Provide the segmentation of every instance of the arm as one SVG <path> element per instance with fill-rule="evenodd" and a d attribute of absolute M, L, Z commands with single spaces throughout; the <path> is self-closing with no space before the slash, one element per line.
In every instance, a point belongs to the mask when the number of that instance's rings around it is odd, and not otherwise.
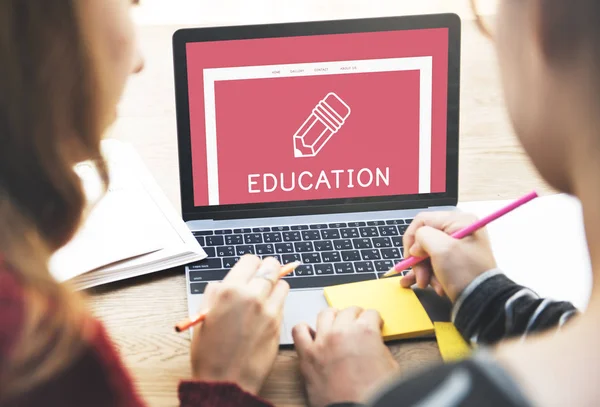
<path fill-rule="evenodd" d="M 238 385 L 231 383 L 212 383 L 193 381 L 182 381 L 179 386 L 179 398 L 181 407 L 273 407 L 271 404 L 253 395 L 242 390 Z"/>
<path fill-rule="evenodd" d="M 471 359 L 459 363 L 442 365 L 431 369 L 390 386 L 379 394 L 375 400 L 369 405 L 373 407 L 453 405 L 468 407 L 486 406 L 491 407 L 527 407 L 532 406 L 523 395 L 520 389 L 509 375 L 488 356 L 487 352 L 479 352 Z"/>
<path fill-rule="evenodd" d="M 453 308 L 452 319 L 457 328 L 464 338 L 478 344 L 493 344 L 503 339 L 518 336 L 526 336 L 531 333 L 552 329 L 559 329 L 571 318 L 577 314 L 577 309 L 570 303 L 543 299 L 529 289 L 515 283 L 509 279 L 497 269 L 493 269 L 482 274 L 473 280 L 458 297 Z"/>

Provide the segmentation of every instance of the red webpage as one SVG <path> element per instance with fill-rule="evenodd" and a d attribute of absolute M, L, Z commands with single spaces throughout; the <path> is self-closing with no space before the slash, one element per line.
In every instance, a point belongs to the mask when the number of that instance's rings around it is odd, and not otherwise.
<path fill-rule="evenodd" d="M 448 29 L 422 30 L 192 43 L 187 48 L 194 201 L 196 206 L 238 204 L 445 192 L 448 55 Z"/>

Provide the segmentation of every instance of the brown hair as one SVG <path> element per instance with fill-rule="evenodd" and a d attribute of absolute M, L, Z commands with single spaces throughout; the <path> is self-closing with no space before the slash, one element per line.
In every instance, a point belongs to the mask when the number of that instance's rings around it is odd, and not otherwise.
<path fill-rule="evenodd" d="M 108 178 L 100 152 L 101 125 L 98 121 L 98 75 L 94 71 L 95 63 L 81 23 L 79 0 L 0 0 L 0 125 L 0 253 L 23 288 L 25 296 L 24 327 L 5 367 L 0 373 L 0 403 L 40 384 L 66 367 L 78 355 L 77 350 L 82 348 L 86 315 L 79 298 L 66 287 L 55 282 L 48 271 L 47 262 L 52 252 L 66 243 L 78 228 L 86 202 L 81 183 L 73 168 L 76 163 L 85 160 L 94 160 L 105 186 Z"/>
<path fill-rule="evenodd" d="M 600 63 L 600 2 L 596 0 L 579 0 L 575 1 L 555 0 L 543 0 L 540 5 L 541 11 L 541 26 L 544 51 L 549 58 L 555 62 L 572 60 L 574 56 L 579 56 L 583 53 L 593 56 L 595 65 Z"/>

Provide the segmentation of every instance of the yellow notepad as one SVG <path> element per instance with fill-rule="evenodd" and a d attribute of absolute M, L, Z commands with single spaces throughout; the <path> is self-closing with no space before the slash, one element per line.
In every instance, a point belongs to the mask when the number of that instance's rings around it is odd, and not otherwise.
<path fill-rule="evenodd" d="M 394 277 L 377 280 L 327 287 L 323 291 L 330 306 L 341 309 L 353 306 L 357 306 L 367 309 L 375 309 L 379 312 L 384 322 L 382 334 L 385 341 L 416 337 L 430 334 L 434 332 L 433 324 L 412 289 L 402 288 L 399 283 L 400 277 Z"/>
<path fill-rule="evenodd" d="M 453 323 L 449 322 L 435 322 L 434 324 L 436 337 L 441 355 L 444 361 L 450 362 L 463 359 L 471 353 L 471 348 L 457 330 Z"/>

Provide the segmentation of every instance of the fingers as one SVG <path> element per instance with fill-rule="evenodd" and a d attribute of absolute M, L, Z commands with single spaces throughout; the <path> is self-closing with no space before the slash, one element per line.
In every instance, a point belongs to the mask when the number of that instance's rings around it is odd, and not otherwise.
<path fill-rule="evenodd" d="M 262 262 L 255 273 L 250 279 L 248 283 L 248 289 L 252 295 L 254 295 L 261 299 L 264 299 L 268 297 L 274 289 L 279 280 L 279 275 L 281 271 L 281 264 L 274 258 L 265 258 Z"/>
<path fill-rule="evenodd" d="M 220 288 L 220 282 L 210 282 L 206 287 L 203 295 L 199 309 L 199 313 L 200 312 L 209 308 L 210 308 L 214 301 L 219 288 Z"/>
<path fill-rule="evenodd" d="M 253 255 L 244 255 L 234 266 L 226 276 L 223 281 L 224 283 L 238 285 L 246 285 L 250 279 L 254 276 L 258 269 L 261 264 L 261 260 L 257 257 Z"/>
<path fill-rule="evenodd" d="M 431 276 L 432 275 L 428 268 L 422 264 L 418 264 L 414 266 L 413 265 L 413 269 L 416 280 L 417 286 L 422 289 L 426 288 L 430 284 Z"/>
<path fill-rule="evenodd" d="M 375 310 L 365 310 L 359 315 L 358 320 L 362 321 L 368 325 L 381 330 L 383 327 L 384 322 L 381 317 L 379 313 Z"/>
<path fill-rule="evenodd" d="M 431 277 L 431 279 L 430 283 L 432 287 L 435 291 L 440 297 L 444 297 L 445 296 L 445 292 L 443 287 L 435 275 Z"/>
<path fill-rule="evenodd" d="M 440 230 L 427 226 L 419 228 L 415 236 L 417 243 L 422 247 L 422 253 L 417 253 L 418 256 L 435 256 L 439 254 L 448 253 L 456 242 L 456 240 L 444 232 Z M 412 249 L 410 253 L 414 253 Z"/>
<path fill-rule="evenodd" d="M 300 358 L 304 357 L 314 342 L 313 338 L 311 334 L 311 329 L 306 323 L 302 323 L 295 326 L 292 330 L 292 335 L 296 349 L 297 353 L 299 354 Z"/>
<path fill-rule="evenodd" d="M 338 312 L 334 322 L 333 323 L 333 327 L 341 327 L 345 326 L 354 322 L 362 312 L 362 308 L 356 307 L 350 307 Z"/>
<path fill-rule="evenodd" d="M 406 231 L 403 238 L 403 243 L 405 250 L 405 258 L 407 253 L 412 253 L 413 245 L 419 245 L 418 239 L 416 239 L 417 230 L 425 226 L 440 230 L 447 234 L 451 234 L 465 227 L 474 222 L 477 218 L 473 215 L 458 211 L 423 212 L 417 215 L 411 223 L 409 227 Z M 422 253 L 420 247 L 415 247 L 415 251 Z"/>
<path fill-rule="evenodd" d="M 409 288 L 416 283 L 416 277 L 413 270 L 410 270 L 400 279 L 400 283 L 403 288 Z"/>
<path fill-rule="evenodd" d="M 290 288 L 289 284 L 283 280 L 279 280 L 273 289 L 271 294 L 266 301 L 266 307 L 268 312 L 272 315 L 277 315 L 280 321 L 283 315 L 285 301 L 289 292 Z"/>
<path fill-rule="evenodd" d="M 328 308 L 321 311 L 318 315 L 316 325 L 316 330 L 318 334 L 325 335 L 329 332 L 333 324 L 336 317 L 338 311 L 333 308 Z"/>

